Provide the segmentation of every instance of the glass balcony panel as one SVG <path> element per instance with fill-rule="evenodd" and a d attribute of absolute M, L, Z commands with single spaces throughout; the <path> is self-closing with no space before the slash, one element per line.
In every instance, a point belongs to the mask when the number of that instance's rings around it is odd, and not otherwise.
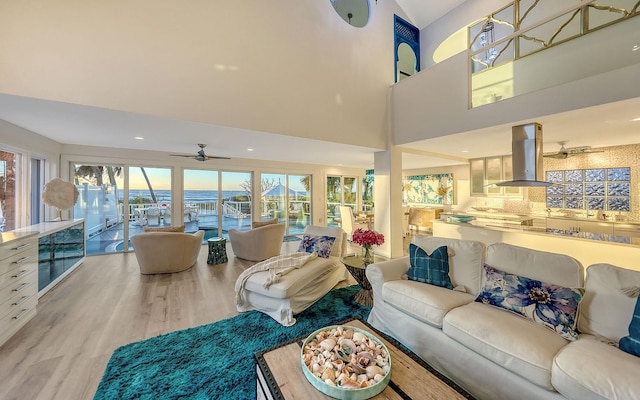
<path fill-rule="evenodd" d="M 520 0 L 519 10 L 520 22 L 520 29 L 527 29 L 543 20 L 548 18 L 551 16 L 561 12 L 572 5 L 567 1 L 543 1 L 541 2 L 537 0 Z M 578 3 L 576 0 L 574 3 Z"/>
<path fill-rule="evenodd" d="M 628 16 L 633 9 L 637 1 L 638 0 L 606 0 L 597 2 L 588 6 L 588 29 L 592 30 L 604 25 L 620 20 Z"/>
<path fill-rule="evenodd" d="M 581 32 L 580 16 L 580 12 L 576 11 L 559 17 L 532 29 L 523 34 L 518 36 L 519 44 L 520 48 L 518 56 L 522 57 L 563 41 L 579 36 Z"/>

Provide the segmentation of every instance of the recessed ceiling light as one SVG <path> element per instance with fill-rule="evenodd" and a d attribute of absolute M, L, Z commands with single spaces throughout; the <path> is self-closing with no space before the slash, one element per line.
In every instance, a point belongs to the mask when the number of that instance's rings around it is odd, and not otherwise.
<path fill-rule="evenodd" d="M 465 153 L 469 153 L 469 150 L 463 150 L 460 152 Z"/>
<path fill-rule="evenodd" d="M 255 150 L 252 148 L 247 148 L 247 151 L 251 152 Z"/>
<path fill-rule="evenodd" d="M 635 118 L 630 121 L 640 121 L 640 117 L 636 118 Z"/>
<path fill-rule="evenodd" d="M 636 51 L 640 50 L 640 45 L 635 45 L 632 47 L 632 51 Z"/>
<path fill-rule="evenodd" d="M 135 139 L 138 140 L 144 140 L 144 137 L 138 136 L 136 136 Z"/>

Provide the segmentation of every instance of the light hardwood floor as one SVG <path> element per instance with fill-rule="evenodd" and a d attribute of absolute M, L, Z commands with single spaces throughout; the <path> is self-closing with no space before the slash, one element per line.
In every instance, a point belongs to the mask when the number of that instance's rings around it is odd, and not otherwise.
<path fill-rule="evenodd" d="M 39 300 L 36 317 L 0 348 L 0 400 L 58 399 L 63 400 L 92 399 L 110 356 L 117 347 L 172 331 L 206 324 L 237 315 L 234 299 L 234 284 L 240 273 L 254 263 L 235 258 L 227 242 L 228 264 L 207 265 L 207 247 L 203 246 L 196 266 L 178 274 L 140 275 L 134 253 L 88 257 L 78 269 Z M 283 252 L 295 251 L 300 242 L 284 242 Z M 350 245 L 350 252 L 360 251 L 358 246 Z M 355 284 L 355 280 L 351 280 L 341 285 Z"/>

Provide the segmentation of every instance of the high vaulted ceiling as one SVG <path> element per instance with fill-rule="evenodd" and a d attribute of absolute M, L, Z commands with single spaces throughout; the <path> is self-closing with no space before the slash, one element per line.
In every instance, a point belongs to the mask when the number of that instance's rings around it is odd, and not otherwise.
<path fill-rule="evenodd" d="M 377 148 L 339 144 L 317 140 L 176 120 L 73 104 L 9 95 L 0 93 L 0 118 L 14 124 L 62 143 L 69 144 L 149 150 L 170 153 L 196 154 L 196 143 L 208 143 L 207 154 L 239 158 L 348 166 L 362 168 L 373 168 L 373 153 L 381 150 Z M 558 150 L 558 141 L 567 141 L 567 147 L 588 146 L 597 147 L 636 143 L 640 122 L 631 120 L 640 117 L 640 98 L 613 104 L 540 118 L 537 122 L 543 123 L 545 151 Z M 427 156 L 407 153 L 403 157 L 403 168 L 408 169 L 459 164 L 461 159 L 505 154 L 510 151 L 511 131 L 510 126 L 498 126 L 414 143 L 406 147 L 415 152 L 427 152 L 435 147 L 444 157 Z M 415 25 L 422 28 L 464 2 L 463 0 L 396 0 Z M 291 151 L 292 148 L 313 149 L 313 151 Z M 135 140 L 134 136 L 148 137 L 143 141 Z"/>

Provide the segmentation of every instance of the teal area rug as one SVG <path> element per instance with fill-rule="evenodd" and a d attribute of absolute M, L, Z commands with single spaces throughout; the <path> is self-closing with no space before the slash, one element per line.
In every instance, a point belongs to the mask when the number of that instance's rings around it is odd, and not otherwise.
<path fill-rule="evenodd" d="M 113 352 L 93 400 L 152 399 L 156 400 L 175 399 L 254 399 L 256 395 L 255 353 L 308 334 L 321 327 L 338 323 L 352 317 L 359 317 L 366 321 L 371 308 L 356 303 L 352 298 L 361 288 L 356 285 L 333 290 L 308 309 L 296 316 L 298 322 L 290 327 L 284 327 L 268 316 L 256 311 L 247 312 L 225 320 L 198 327 L 170 333 L 120 347 Z"/>

